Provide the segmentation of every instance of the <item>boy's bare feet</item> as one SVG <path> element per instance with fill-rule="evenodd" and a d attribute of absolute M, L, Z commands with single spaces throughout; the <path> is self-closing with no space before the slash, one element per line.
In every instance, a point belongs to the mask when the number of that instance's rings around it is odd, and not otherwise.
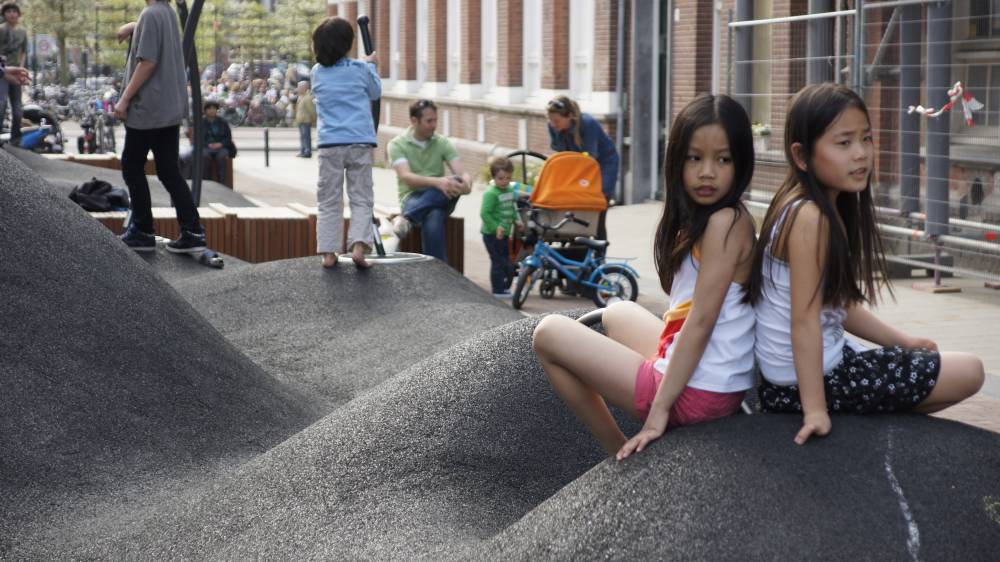
<path fill-rule="evenodd" d="M 352 250 L 352 259 L 356 267 L 360 269 L 366 269 L 371 268 L 373 264 L 365 259 L 365 254 L 370 250 L 366 245 L 359 242 L 354 244 Z"/>
<path fill-rule="evenodd" d="M 324 268 L 332 268 L 337 265 L 338 260 L 338 256 L 334 253 L 324 253 L 323 255 L 322 264 Z"/>

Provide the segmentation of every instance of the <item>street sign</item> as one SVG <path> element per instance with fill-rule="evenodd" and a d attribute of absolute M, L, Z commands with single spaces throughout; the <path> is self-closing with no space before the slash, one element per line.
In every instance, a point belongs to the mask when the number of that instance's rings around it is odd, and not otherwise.
<path fill-rule="evenodd" d="M 35 39 L 35 47 L 37 52 L 37 56 L 44 57 L 42 58 L 48 57 L 58 51 L 54 37 L 46 34 L 38 34 Z"/>

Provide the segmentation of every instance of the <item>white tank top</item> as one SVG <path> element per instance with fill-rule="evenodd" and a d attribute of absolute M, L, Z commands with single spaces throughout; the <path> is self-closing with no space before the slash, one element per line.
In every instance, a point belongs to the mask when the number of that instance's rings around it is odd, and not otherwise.
<path fill-rule="evenodd" d="M 750 305 L 742 302 L 743 288 L 737 283 L 730 283 L 716 323 L 704 352 L 687 386 L 703 390 L 723 393 L 743 391 L 752 387 L 754 383 L 754 314 Z M 673 280 L 670 293 L 671 299 L 671 309 L 663 316 L 666 324 L 661 340 L 659 357 L 654 363 L 654 368 L 663 374 L 674 351 L 673 340 L 691 309 L 698 272 L 698 263 L 690 253 L 683 261 Z"/>
<path fill-rule="evenodd" d="M 764 250 L 762 295 L 754 310 L 756 317 L 756 357 L 764 378 L 775 385 L 786 386 L 797 384 L 791 339 L 791 301 L 790 272 L 787 262 L 774 257 L 769 246 Z M 845 338 L 843 322 L 846 317 L 846 309 L 823 307 L 820 313 L 823 348 L 823 372 L 828 373 L 841 362 Z M 789 209 L 799 205 L 799 201 L 787 207 L 772 229 L 771 236 L 772 245 Z"/>

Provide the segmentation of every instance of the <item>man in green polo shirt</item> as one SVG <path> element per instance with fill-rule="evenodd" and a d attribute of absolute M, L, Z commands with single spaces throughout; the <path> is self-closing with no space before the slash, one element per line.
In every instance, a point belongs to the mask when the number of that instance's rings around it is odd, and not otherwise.
<path fill-rule="evenodd" d="M 437 108 L 431 100 L 418 100 L 409 107 L 411 125 L 405 132 L 393 139 L 388 146 L 389 159 L 398 176 L 398 189 L 402 213 L 393 224 L 396 234 L 402 238 L 409 232 L 411 224 L 420 224 L 423 253 L 447 262 L 445 238 L 445 222 L 454 209 L 459 197 L 471 192 L 471 179 L 459 162 L 459 155 L 453 144 L 444 137 L 435 133 L 437 124 Z"/>

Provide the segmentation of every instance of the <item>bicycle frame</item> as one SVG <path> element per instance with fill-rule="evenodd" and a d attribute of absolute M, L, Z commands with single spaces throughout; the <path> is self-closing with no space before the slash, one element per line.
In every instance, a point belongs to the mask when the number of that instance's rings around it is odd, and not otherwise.
<path fill-rule="evenodd" d="M 588 248 L 583 261 L 578 261 L 567 258 L 554 249 L 546 242 L 539 240 L 535 245 L 534 253 L 525 258 L 524 262 L 529 265 L 541 270 L 543 264 L 547 264 L 553 267 L 571 282 L 597 289 L 599 285 L 589 280 L 584 280 L 580 274 L 589 267 L 588 275 L 602 265 L 604 261 L 599 261 L 594 258 L 594 252 L 593 248 Z"/>

